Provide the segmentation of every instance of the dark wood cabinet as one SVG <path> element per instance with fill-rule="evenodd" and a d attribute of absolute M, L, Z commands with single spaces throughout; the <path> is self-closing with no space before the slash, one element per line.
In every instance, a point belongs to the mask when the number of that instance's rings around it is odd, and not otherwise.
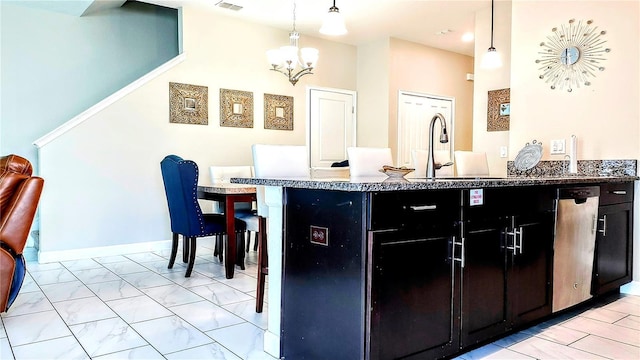
<path fill-rule="evenodd" d="M 452 254 L 460 211 L 459 191 L 432 191 L 434 192 L 376 193 L 371 195 L 371 220 L 368 241 L 370 252 L 369 276 L 370 286 L 368 295 L 370 315 L 367 327 L 370 331 L 366 339 L 369 359 L 428 359 L 441 358 L 458 351 L 459 307 L 455 305 L 459 298 L 459 288 L 454 285 L 455 271 Z"/>
<path fill-rule="evenodd" d="M 372 233 L 373 248 L 371 300 L 370 339 L 370 359 L 394 359 L 410 357 L 425 359 L 439 358 L 457 352 L 457 328 L 454 301 L 459 296 L 452 286 L 453 278 L 453 267 L 448 255 L 451 248 L 451 237 L 442 236 L 432 237 L 381 231 Z"/>
<path fill-rule="evenodd" d="M 632 213 L 633 209 L 633 182 L 626 183 L 609 183 L 601 185 L 601 192 L 600 205 L 598 211 L 598 220 L 592 289 L 594 295 L 601 294 L 617 289 L 622 285 L 631 281 L 632 271 L 632 247 L 633 237 L 632 233 L 633 223 Z"/>
<path fill-rule="evenodd" d="M 430 359 L 445 358 L 551 314 L 555 212 L 557 187 L 543 186 L 523 187 L 411 191 L 355 192 L 284 188 L 284 222 L 281 353 L 284 358 L 303 359 L 321 358 L 382 360 L 393 359 Z M 593 284 L 594 294 L 605 293 L 631 280 L 631 259 L 633 182 L 619 188 L 621 183 L 612 183 L 601 199 Z"/>
<path fill-rule="evenodd" d="M 507 226 L 500 216 L 492 217 L 489 213 L 487 217 L 465 220 L 462 227 L 464 244 L 459 247 L 464 249 L 464 256 L 462 266 L 462 283 L 461 348 L 468 346 L 505 332 L 508 318 L 506 303 L 505 251 L 503 241 L 503 234 Z"/>
<path fill-rule="evenodd" d="M 504 333 L 516 327 L 538 319 L 551 313 L 551 286 L 554 215 L 554 189 L 541 187 L 533 191 L 529 189 L 484 189 L 482 204 L 471 205 L 469 195 L 465 195 L 465 206 L 463 228 L 464 247 L 465 251 L 463 273 L 461 346 L 466 347 Z"/>
<path fill-rule="evenodd" d="M 284 223 L 285 234 L 283 257 L 281 340 L 281 355 L 287 359 L 364 359 L 365 305 L 365 276 L 366 248 L 364 240 L 365 228 L 364 194 L 355 192 L 323 191 L 300 189 L 286 189 L 285 194 Z"/>
<path fill-rule="evenodd" d="M 507 252 L 507 288 L 510 320 L 509 329 L 521 326 L 541 318 L 550 314 L 552 309 L 552 278 L 554 227 L 554 212 L 548 208 L 532 214 L 523 214 L 513 217 L 511 229 L 515 229 L 514 235 L 507 234 L 507 236 L 518 236 L 519 240 L 515 244 L 514 249 Z M 553 202 L 548 193 L 547 198 L 551 207 Z"/>

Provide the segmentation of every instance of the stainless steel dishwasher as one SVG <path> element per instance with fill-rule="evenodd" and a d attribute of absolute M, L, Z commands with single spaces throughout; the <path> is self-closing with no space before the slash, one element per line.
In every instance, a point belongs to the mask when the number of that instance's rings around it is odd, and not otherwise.
<path fill-rule="evenodd" d="M 591 298 L 591 288 L 599 196 L 599 187 L 595 186 L 559 189 L 556 210 L 556 218 L 554 248 L 553 293 L 552 311 L 556 312 L 567 308 Z"/>

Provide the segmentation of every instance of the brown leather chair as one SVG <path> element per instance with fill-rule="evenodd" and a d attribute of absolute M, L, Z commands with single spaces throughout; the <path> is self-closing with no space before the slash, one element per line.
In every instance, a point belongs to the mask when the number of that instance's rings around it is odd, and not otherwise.
<path fill-rule="evenodd" d="M 16 155 L 0 156 L 0 312 L 6 312 L 16 298 L 24 280 L 26 272 L 26 263 L 22 255 L 43 187 L 44 181 L 41 177 L 31 176 L 33 168 L 30 162 L 26 159 Z"/>

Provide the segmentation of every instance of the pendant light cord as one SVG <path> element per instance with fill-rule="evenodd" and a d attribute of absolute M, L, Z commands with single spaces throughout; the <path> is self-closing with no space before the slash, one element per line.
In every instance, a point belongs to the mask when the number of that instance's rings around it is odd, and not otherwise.
<path fill-rule="evenodd" d="M 492 5 L 491 10 L 491 48 L 494 48 L 494 0 L 492 0 L 491 5 Z"/>

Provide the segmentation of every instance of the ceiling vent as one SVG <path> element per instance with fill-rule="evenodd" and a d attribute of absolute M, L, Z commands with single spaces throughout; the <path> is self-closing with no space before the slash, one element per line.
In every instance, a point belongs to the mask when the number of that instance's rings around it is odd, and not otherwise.
<path fill-rule="evenodd" d="M 235 11 L 238 11 L 242 9 L 244 7 L 239 5 L 238 5 L 223 1 L 218 1 L 220 2 L 216 3 L 216 6 L 227 9 Z"/>

